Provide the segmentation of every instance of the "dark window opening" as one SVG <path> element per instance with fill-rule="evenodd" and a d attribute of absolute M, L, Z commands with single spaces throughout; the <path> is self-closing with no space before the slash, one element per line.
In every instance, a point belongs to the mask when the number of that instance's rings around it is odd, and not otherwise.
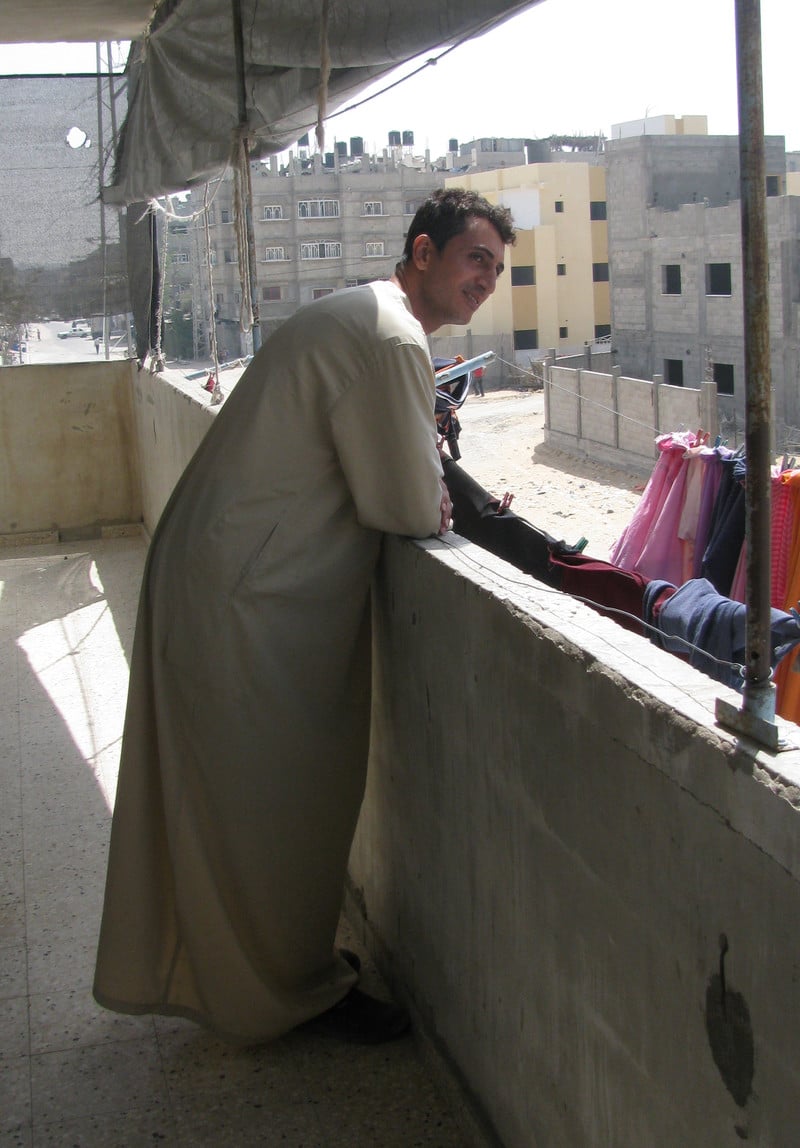
<path fill-rule="evenodd" d="M 608 337 L 611 335 L 611 328 L 610 324 L 598 324 L 594 326 L 594 338 L 597 339 Z"/>
<path fill-rule="evenodd" d="M 555 213 L 564 213 L 564 201 L 555 201 Z"/>
<path fill-rule="evenodd" d="M 681 267 L 678 263 L 671 265 L 662 265 L 662 293 L 670 295 L 681 295 L 682 291 L 681 274 Z"/>
<path fill-rule="evenodd" d="M 559 338 L 563 340 L 568 337 L 568 328 L 565 326 L 561 326 L 559 329 Z"/>
<path fill-rule="evenodd" d="M 731 263 L 708 263 L 706 267 L 706 294 L 714 296 L 730 296 L 732 292 Z"/>
<path fill-rule="evenodd" d="M 557 276 L 566 276 L 566 264 L 561 263 L 557 265 Z"/>
<path fill-rule="evenodd" d="M 511 271 L 511 286 L 535 285 L 535 267 L 532 265 L 524 265 L 520 266 L 512 266 Z"/>
<path fill-rule="evenodd" d="M 716 363 L 713 364 L 713 379 L 717 386 L 717 393 L 723 395 L 734 395 L 734 368 L 732 364 Z"/>
<path fill-rule="evenodd" d="M 779 178 L 777 175 L 768 175 L 766 178 L 766 195 L 769 197 L 776 197 L 780 195 Z"/>
<path fill-rule="evenodd" d="M 664 359 L 664 380 L 667 384 L 675 386 L 683 386 L 684 381 L 683 366 L 683 361 L 680 359 Z"/>
<path fill-rule="evenodd" d="M 590 220 L 596 220 L 603 221 L 607 219 L 607 205 L 606 201 L 590 201 Z"/>
<path fill-rule="evenodd" d="M 533 350 L 538 348 L 538 330 L 531 329 L 525 330 L 514 330 L 514 350 Z"/>
<path fill-rule="evenodd" d="M 281 301 L 281 286 L 264 286 L 262 289 L 262 297 L 263 301 Z"/>
<path fill-rule="evenodd" d="M 594 282 L 609 282 L 609 267 L 608 263 L 593 263 L 592 268 L 592 276 Z"/>

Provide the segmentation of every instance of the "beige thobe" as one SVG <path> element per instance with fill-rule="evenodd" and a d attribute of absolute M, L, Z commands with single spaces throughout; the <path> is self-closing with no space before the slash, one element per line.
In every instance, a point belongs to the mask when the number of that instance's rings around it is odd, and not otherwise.
<path fill-rule="evenodd" d="M 187 1014 L 234 1041 L 251 1042 L 273 1038 L 338 1002 L 354 981 L 354 973 L 333 951 L 348 855 L 364 789 L 369 736 L 370 656 L 369 588 L 383 531 L 423 538 L 439 529 L 441 468 L 435 444 L 433 375 L 425 336 L 397 285 L 383 282 L 335 293 L 295 314 L 265 343 L 225 403 L 174 491 L 152 539 L 139 606 L 94 989 L 98 1003 L 118 1011 Z"/>

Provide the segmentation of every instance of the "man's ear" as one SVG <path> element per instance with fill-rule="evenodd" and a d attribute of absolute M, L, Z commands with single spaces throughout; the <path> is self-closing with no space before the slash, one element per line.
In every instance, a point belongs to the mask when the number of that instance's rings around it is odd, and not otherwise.
<path fill-rule="evenodd" d="M 414 264 L 418 269 L 423 270 L 427 267 L 431 256 L 435 251 L 434 245 L 431 239 L 428 235 L 423 233 L 417 236 L 414 240 L 412 246 L 412 260 Z"/>

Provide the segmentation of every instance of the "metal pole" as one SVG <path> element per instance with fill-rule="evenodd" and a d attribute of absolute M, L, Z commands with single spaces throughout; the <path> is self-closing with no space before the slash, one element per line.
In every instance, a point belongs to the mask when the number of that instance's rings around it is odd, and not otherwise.
<path fill-rule="evenodd" d="M 102 314 L 105 360 L 109 359 L 107 312 L 107 248 L 105 218 L 105 206 L 103 197 L 105 165 L 103 119 L 101 44 L 96 41 L 96 81 L 98 164 L 100 229 L 102 289 Z"/>
<path fill-rule="evenodd" d="M 766 184 L 763 115 L 760 0 L 735 0 L 739 117 L 739 141 L 743 264 L 746 415 L 745 439 L 747 466 L 746 493 L 746 657 L 743 710 L 770 722 L 775 717 L 775 688 L 770 679 L 770 549 L 771 525 L 770 473 L 771 463 L 771 382 L 768 295 L 768 257 L 766 219 Z"/>
<path fill-rule="evenodd" d="M 260 313 L 257 290 L 255 244 L 252 211 L 252 190 L 250 180 L 250 172 L 248 163 L 244 198 L 245 204 L 245 228 L 248 253 L 250 302 L 253 319 L 252 333 L 253 339 L 253 353 L 257 351 L 261 345 Z M 241 0 L 232 0 L 235 65 L 237 85 L 238 117 L 240 128 L 247 125 L 247 110 Z M 245 156 L 247 153 L 246 138 L 244 144 Z"/>

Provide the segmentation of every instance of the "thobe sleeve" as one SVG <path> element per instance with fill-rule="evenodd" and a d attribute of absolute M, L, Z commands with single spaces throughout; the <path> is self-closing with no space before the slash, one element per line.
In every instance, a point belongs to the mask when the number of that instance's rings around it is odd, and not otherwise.
<path fill-rule="evenodd" d="M 436 445 L 436 431 L 434 415 L 434 381 L 431 363 L 424 349 L 415 343 L 388 341 L 378 348 L 368 371 L 359 374 L 339 397 L 331 412 L 331 424 L 337 452 L 362 525 L 385 532 L 422 538 L 438 532 L 440 524 L 441 484 L 442 469 Z"/>

